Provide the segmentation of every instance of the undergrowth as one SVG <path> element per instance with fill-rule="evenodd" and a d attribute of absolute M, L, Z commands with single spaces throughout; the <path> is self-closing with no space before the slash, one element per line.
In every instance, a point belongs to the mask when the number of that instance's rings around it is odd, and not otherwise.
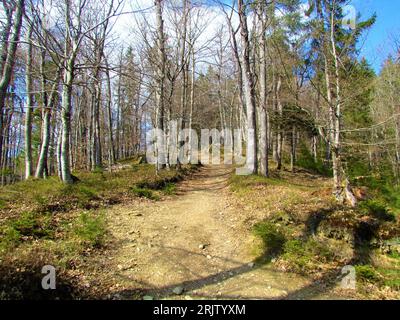
<path fill-rule="evenodd" d="M 318 278 L 322 276 L 330 277 L 334 282 L 337 276 L 334 270 L 339 270 L 347 264 L 355 265 L 360 291 L 367 296 L 372 295 L 371 291 L 388 289 L 396 291 L 400 291 L 400 243 L 390 245 L 399 235 L 399 215 L 400 193 L 397 187 L 378 184 L 373 188 L 369 185 L 367 198 L 359 203 L 358 208 L 349 208 L 334 201 L 330 188 L 329 177 L 314 176 L 307 171 L 297 170 L 297 173 L 289 173 L 284 170 L 279 172 L 272 170 L 269 178 L 256 175 L 244 176 L 233 176 L 230 180 L 230 190 L 250 209 L 265 212 L 263 220 L 260 221 L 261 212 L 257 214 L 258 221 L 253 224 L 252 233 L 258 240 L 252 250 L 258 263 L 272 263 L 276 268 Z M 311 171 L 330 176 L 328 172 L 323 172 L 322 168 L 312 167 L 312 158 L 304 158 L 297 163 Z M 374 290 L 367 286 L 373 286 Z M 308 164 L 303 163 L 306 159 Z"/>
<path fill-rule="evenodd" d="M 60 182 L 55 176 L 45 180 L 32 179 L 0 188 L 0 217 L 2 222 L 0 226 L 0 261 L 4 268 L 0 270 L 0 277 L 11 283 L 6 286 L 14 285 L 13 281 L 19 277 L 13 266 L 19 265 L 18 270 L 29 270 L 48 263 L 59 266 L 61 273 L 80 264 L 84 265 L 88 255 L 101 251 L 106 245 L 108 236 L 106 217 L 101 208 L 137 197 L 143 197 L 153 200 L 158 200 L 164 194 L 171 195 L 175 193 L 175 184 L 196 169 L 194 166 L 186 166 L 181 170 L 162 170 L 157 175 L 153 165 L 134 163 L 127 161 L 128 167 L 116 172 L 108 172 L 98 169 L 91 173 L 85 172 L 74 173 L 80 181 L 72 185 L 66 185 Z M 24 296 L 24 288 L 18 295 Z M 11 298 L 17 296 L 10 293 Z"/>

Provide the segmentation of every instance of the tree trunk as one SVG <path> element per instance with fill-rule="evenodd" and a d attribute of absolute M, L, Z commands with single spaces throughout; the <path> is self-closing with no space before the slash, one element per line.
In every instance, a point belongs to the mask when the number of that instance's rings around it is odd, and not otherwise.
<path fill-rule="evenodd" d="M 166 62 L 165 49 L 164 28 L 164 24 L 162 14 L 162 0 L 155 0 L 156 11 L 157 27 L 157 39 L 158 61 L 157 74 L 156 103 L 156 128 L 160 130 L 164 131 L 165 127 L 164 128 L 165 107 L 164 103 L 165 83 L 165 74 Z M 159 153 L 162 146 L 156 146 L 157 151 L 156 158 L 156 166 L 157 172 L 161 169 L 165 167 L 165 161 L 161 158 Z"/>
<path fill-rule="evenodd" d="M 16 10 L 14 20 L 14 24 L 12 30 L 11 38 L 7 44 L 3 44 L 2 55 L 2 68 L 2 73 L 0 76 L 0 164 L 2 161 L 1 156 L 3 148 L 3 134 L 4 130 L 3 125 L 3 110 L 4 110 L 7 92 L 11 79 L 16 59 L 16 55 L 17 47 L 20 35 L 25 2 L 24 0 L 18 0 L 16 4 Z M 4 37 L 10 38 L 10 35 L 7 36 L 7 29 Z M 6 26 L 5 28 L 11 30 L 11 25 L 10 27 Z"/>
<path fill-rule="evenodd" d="M 291 172 L 294 172 L 295 170 L 296 158 L 297 140 L 297 131 L 295 126 L 292 127 L 291 138 Z"/>
<path fill-rule="evenodd" d="M 62 97 L 62 110 L 61 115 L 63 130 L 62 129 L 61 152 L 61 177 L 63 182 L 67 184 L 72 184 L 73 180 L 70 167 L 70 143 L 71 121 L 71 107 L 72 91 L 73 73 L 74 73 L 72 60 L 71 62 L 70 58 L 67 62 L 66 67 L 64 71 L 64 79 Z"/>
<path fill-rule="evenodd" d="M 282 160 L 283 142 L 284 134 L 283 129 L 281 124 L 283 115 L 283 109 L 280 96 L 282 81 L 281 77 L 279 74 L 276 86 L 276 96 L 277 112 L 279 117 L 278 122 L 277 128 L 276 145 L 276 152 L 277 170 L 281 170 L 282 168 Z"/>
<path fill-rule="evenodd" d="M 195 68 L 196 64 L 195 60 L 194 47 L 192 42 L 191 47 L 191 59 L 192 65 L 190 95 L 190 102 L 189 123 L 189 149 L 188 160 L 190 164 L 193 158 L 192 141 L 193 141 L 192 132 L 193 114 L 195 99 Z"/>
<path fill-rule="evenodd" d="M 109 147 L 110 161 L 109 161 L 111 165 L 115 164 L 116 159 L 113 133 L 113 129 L 112 108 L 112 93 L 111 82 L 110 73 L 108 69 L 108 67 L 106 73 L 107 79 L 107 105 L 108 121 Z M 108 66 L 108 62 L 107 65 Z"/>
<path fill-rule="evenodd" d="M 35 175 L 37 179 L 38 178 L 44 178 L 48 173 L 46 172 L 48 167 L 48 157 L 50 141 L 51 129 L 51 117 L 53 108 L 56 103 L 56 99 L 58 92 L 58 87 L 60 76 L 60 70 L 58 70 L 52 87 L 51 92 L 49 97 L 47 96 L 46 87 L 47 82 L 45 78 L 44 69 L 45 55 L 46 54 L 42 53 L 42 64 L 41 68 L 42 78 L 42 93 L 43 105 L 44 109 L 42 115 L 43 113 L 42 132 L 42 141 Z"/>
<path fill-rule="evenodd" d="M 25 127 L 25 179 L 29 179 L 32 175 L 33 171 L 32 150 L 32 116 L 34 99 L 33 96 L 32 69 L 31 71 L 33 49 L 31 41 L 32 33 L 32 27 L 33 26 L 29 25 L 27 34 L 27 38 L 28 48 L 26 60 L 26 104 Z"/>
<path fill-rule="evenodd" d="M 259 41 L 259 59 L 260 63 L 259 78 L 260 102 L 260 118 L 259 116 L 260 125 L 260 174 L 264 176 L 268 176 L 269 174 L 268 156 L 269 152 L 268 130 L 268 113 L 267 106 L 266 63 L 266 42 L 265 35 L 266 27 L 263 6 L 260 5 L 259 18 L 259 26 L 260 30 Z"/>
<path fill-rule="evenodd" d="M 247 24 L 247 18 L 244 5 L 242 0 L 238 0 L 238 7 L 240 22 L 242 46 L 243 48 L 243 55 L 242 59 L 243 63 L 243 69 L 247 116 L 247 142 L 246 165 L 249 173 L 256 174 L 258 170 L 257 159 L 257 145 L 256 108 L 254 86 L 254 76 L 251 70 L 250 61 L 250 51 L 249 34 Z"/>

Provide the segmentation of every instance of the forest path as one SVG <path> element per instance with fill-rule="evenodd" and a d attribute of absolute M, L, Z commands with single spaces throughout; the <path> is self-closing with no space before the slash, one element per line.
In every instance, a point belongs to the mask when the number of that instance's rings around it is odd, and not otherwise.
<path fill-rule="evenodd" d="M 107 261 L 104 272 L 108 274 L 111 295 L 119 299 L 141 298 L 144 294 L 159 299 L 199 299 L 203 298 L 220 299 L 277 299 L 292 298 L 296 299 L 307 298 L 329 299 L 334 297 L 316 292 L 310 280 L 299 275 L 277 271 L 268 265 L 260 266 L 252 264 L 251 245 L 253 240 L 250 233 L 239 222 L 240 213 L 229 201 L 232 196 L 228 189 L 228 180 L 233 171 L 232 167 L 212 166 L 203 168 L 189 179 L 178 185 L 177 194 L 159 202 L 143 202 L 112 207 L 107 213 L 112 239 L 108 246 L 110 250 L 105 254 Z"/>

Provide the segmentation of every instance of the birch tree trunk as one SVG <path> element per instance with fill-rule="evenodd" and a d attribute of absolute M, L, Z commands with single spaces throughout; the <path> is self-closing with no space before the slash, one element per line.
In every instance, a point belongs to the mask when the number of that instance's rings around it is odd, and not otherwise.
<path fill-rule="evenodd" d="M 112 108 L 112 92 L 111 83 L 110 72 L 108 68 L 108 64 L 106 61 L 107 69 L 106 73 L 107 81 L 107 107 L 108 123 L 109 145 L 109 151 L 110 161 L 109 159 L 110 165 L 116 164 L 115 163 L 116 159 L 113 133 L 113 129 Z"/>
<path fill-rule="evenodd" d="M 43 107 L 44 109 L 42 113 L 43 117 L 42 126 L 42 140 L 35 176 L 37 178 L 44 178 L 48 170 L 48 158 L 50 141 L 51 129 L 51 117 L 53 108 L 56 103 L 56 99 L 58 92 L 58 87 L 60 78 L 60 74 L 61 70 L 57 70 L 57 74 L 53 82 L 51 90 L 50 96 L 48 96 L 46 91 L 47 85 L 47 81 L 45 77 L 44 71 L 45 57 L 45 51 L 42 54 L 41 68 L 42 86 L 42 93 Z"/>
<path fill-rule="evenodd" d="M 73 69 L 73 61 L 70 59 L 68 59 L 64 73 L 63 87 L 62 98 L 62 108 L 61 117 L 63 129 L 62 131 L 61 148 L 61 177 L 63 182 L 67 184 L 72 184 L 73 180 L 70 167 L 70 143 L 71 121 L 72 94 L 72 86 L 74 70 Z"/>
<path fill-rule="evenodd" d="M 276 93 L 276 107 L 277 113 L 279 117 L 277 128 L 276 145 L 276 152 L 277 170 L 281 170 L 282 168 L 282 160 L 283 142 L 284 134 L 283 129 L 281 124 L 283 115 L 283 109 L 280 95 L 281 93 L 282 79 L 280 75 L 278 75 L 277 83 L 275 87 Z"/>
<path fill-rule="evenodd" d="M 21 31 L 25 1 L 23 0 L 18 0 L 16 4 L 16 9 L 14 19 L 14 24 L 11 28 L 11 18 L 8 22 L 10 24 L 5 26 L 5 31 L 3 39 L 9 40 L 3 43 L 1 55 L 2 57 L 2 63 L 0 79 L 0 164 L 2 161 L 1 157 L 3 146 L 3 134 L 4 130 L 3 125 L 3 112 L 5 105 L 7 90 L 10 84 L 11 79 L 16 59 L 15 60 L 16 55 L 17 47 Z M 12 33 L 10 34 L 11 29 Z"/>
<path fill-rule="evenodd" d="M 192 134 L 193 114 L 195 99 L 195 75 L 196 69 L 195 71 L 196 63 L 195 59 L 194 46 L 192 42 L 191 45 L 191 64 L 192 62 L 191 69 L 192 67 L 191 74 L 191 78 L 190 97 L 190 101 L 189 122 L 189 150 L 188 159 L 189 163 L 191 163 L 193 154 L 192 145 L 193 138 Z"/>
<path fill-rule="evenodd" d="M 158 57 L 156 77 L 157 77 L 156 100 L 156 128 L 160 130 L 164 131 L 164 127 L 165 107 L 164 103 L 165 85 L 165 72 L 166 66 L 165 47 L 164 28 L 164 24 L 162 14 L 162 0 L 155 0 L 156 11 L 157 27 L 157 47 Z M 160 163 L 159 154 L 160 150 L 158 150 L 156 156 L 156 166 L 157 172 L 164 167 L 163 158 Z M 156 146 L 156 150 L 162 147 L 160 146 Z"/>
<path fill-rule="evenodd" d="M 29 25 L 27 35 L 27 39 L 28 47 L 26 59 L 26 103 L 25 126 L 25 179 L 29 179 L 32 175 L 33 170 L 32 157 L 32 117 L 33 105 L 34 101 L 32 91 L 33 93 L 32 72 L 32 60 L 33 49 L 31 39 L 33 31 L 31 25 Z"/>
<path fill-rule="evenodd" d="M 268 156 L 269 152 L 268 129 L 269 125 L 268 124 L 267 96 L 266 61 L 266 42 L 265 35 L 266 27 L 264 13 L 264 6 L 260 4 L 259 13 L 259 30 L 260 28 L 259 40 L 259 74 L 260 105 L 259 109 L 260 113 L 259 119 L 260 123 L 260 174 L 264 176 L 268 176 L 269 174 Z"/>
<path fill-rule="evenodd" d="M 256 110 L 254 83 L 254 76 L 251 70 L 250 59 L 250 52 L 249 34 L 247 24 L 247 18 L 244 4 L 242 0 L 238 0 L 238 8 L 240 21 L 241 37 L 243 56 L 242 58 L 245 94 L 247 117 L 247 142 L 246 165 L 249 173 L 256 174 L 258 170 L 257 162 L 257 145 Z"/>

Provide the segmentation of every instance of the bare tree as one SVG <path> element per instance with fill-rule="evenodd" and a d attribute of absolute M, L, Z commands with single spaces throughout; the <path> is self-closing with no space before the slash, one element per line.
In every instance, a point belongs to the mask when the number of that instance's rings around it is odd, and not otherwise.
<path fill-rule="evenodd" d="M 7 21 L 1 35 L 2 43 L 0 57 L 1 55 L 0 70 L 0 151 L 4 150 L 3 149 L 4 130 L 3 115 L 7 93 L 10 83 L 16 59 L 16 55 L 17 47 L 20 36 L 22 24 L 25 2 L 24 0 L 18 0 L 14 5 L 3 1 L 3 5 L 6 15 Z M 0 152 L 0 163 L 7 160 L 2 158 L 2 152 Z"/>
<path fill-rule="evenodd" d="M 257 162 L 257 139 L 256 116 L 256 103 L 254 87 L 254 77 L 250 63 L 250 50 L 249 33 L 247 23 L 246 7 L 242 0 L 238 0 L 238 8 L 240 23 L 242 50 L 242 63 L 245 93 L 247 117 L 247 161 L 246 165 L 248 170 L 252 173 L 257 173 L 258 169 Z"/>

